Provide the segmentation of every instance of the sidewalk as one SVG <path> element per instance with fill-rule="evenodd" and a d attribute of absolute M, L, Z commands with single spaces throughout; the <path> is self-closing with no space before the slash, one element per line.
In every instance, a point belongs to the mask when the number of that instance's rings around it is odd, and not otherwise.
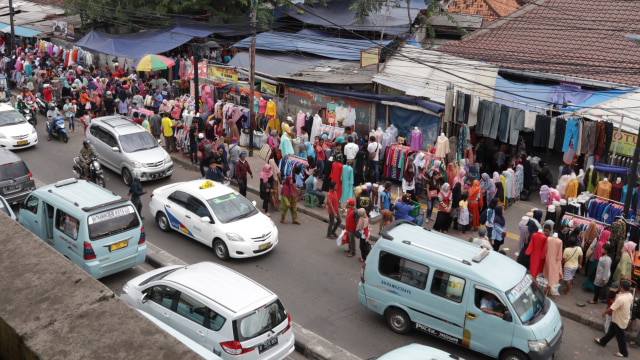
<path fill-rule="evenodd" d="M 569 296 L 563 293 L 564 286 L 561 287 L 561 295 L 553 298 L 562 316 L 585 325 L 597 331 L 604 332 L 604 319 L 601 314 L 606 309 L 606 304 L 601 303 L 593 305 L 587 303 L 593 296 L 592 292 L 583 289 L 582 284 L 586 277 L 580 273 L 574 280 L 574 286 Z M 517 201 L 506 210 L 509 217 L 514 216 L 519 220 L 526 212 L 535 207 L 543 210 L 544 206 L 540 204 L 538 195 L 534 193 L 528 198 L 532 201 Z M 248 178 L 248 191 L 259 195 L 259 179 L 258 175 L 265 163 L 254 150 L 254 157 L 246 157 L 254 175 L 253 179 Z M 298 212 L 328 223 L 328 215 L 326 209 L 318 208 L 311 208 L 304 206 L 301 200 L 298 206 Z M 191 164 L 188 156 L 173 152 L 171 155 L 175 163 L 199 173 L 199 166 Z M 450 231 L 448 235 L 465 240 L 478 234 L 471 231 L 463 236 L 456 231 Z M 635 336 L 639 326 L 640 320 L 626 331 L 628 337 Z M 504 249 L 514 261 L 519 253 L 515 249 L 509 249 L 505 245 Z M 430 229 L 433 225 L 436 216 L 433 216 L 431 221 L 424 224 L 423 226 Z M 391 193 L 395 197 L 400 186 L 394 183 Z M 375 224 L 372 228 L 372 237 L 376 237 L 379 228 Z M 518 240 L 519 236 L 512 232 L 507 232 L 510 239 Z"/>

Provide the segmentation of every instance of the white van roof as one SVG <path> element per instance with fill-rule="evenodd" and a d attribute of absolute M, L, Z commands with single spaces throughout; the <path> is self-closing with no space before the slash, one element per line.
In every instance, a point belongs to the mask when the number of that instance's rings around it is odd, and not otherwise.
<path fill-rule="evenodd" d="M 276 297 L 274 293 L 251 279 L 229 268 L 210 262 L 203 262 L 191 265 L 173 272 L 165 277 L 164 280 L 173 282 L 189 288 L 199 293 L 235 313 L 241 312 L 252 306 L 259 304 L 259 306 L 265 305 L 268 301 Z"/>
<path fill-rule="evenodd" d="M 506 256 L 494 251 L 486 250 L 469 242 L 452 237 L 448 235 L 430 231 L 405 220 L 397 220 L 388 225 L 382 232 L 380 242 L 384 246 L 384 241 L 391 241 L 396 244 L 393 252 L 408 258 L 430 260 L 439 268 L 460 276 L 483 283 L 492 285 L 498 290 L 505 292 L 511 289 L 521 281 L 526 273 L 526 268 Z"/>

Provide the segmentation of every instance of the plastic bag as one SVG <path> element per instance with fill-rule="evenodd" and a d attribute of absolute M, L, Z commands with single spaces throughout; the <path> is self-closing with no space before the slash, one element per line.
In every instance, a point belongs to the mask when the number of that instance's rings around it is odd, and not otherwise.
<path fill-rule="evenodd" d="M 345 243 L 348 243 L 348 235 L 346 231 L 347 230 L 342 230 L 342 231 L 336 239 L 337 243 L 337 246 L 341 246 L 341 245 L 345 244 L 344 240 L 345 236 L 347 238 L 347 242 Z"/>

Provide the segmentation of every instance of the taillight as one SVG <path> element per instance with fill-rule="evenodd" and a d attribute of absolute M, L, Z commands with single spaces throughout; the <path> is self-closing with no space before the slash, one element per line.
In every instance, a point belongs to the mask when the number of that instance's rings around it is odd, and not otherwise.
<path fill-rule="evenodd" d="M 155 194 L 153 192 L 150 196 L 151 199 Z"/>
<path fill-rule="evenodd" d="M 96 256 L 94 251 L 91 246 L 88 242 L 84 242 L 84 260 L 89 260 L 96 259 Z"/>
<path fill-rule="evenodd" d="M 30 171 L 29 173 L 29 180 L 32 181 L 33 179 L 32 173 Z"/>
<path fill-rule="evenodd" d="M 286 333 L 287 331 L 291 329 L 291 321 L 290 316 L 291 315 L 287 314 L 287 320 L 288 322 L 287 327 L 283 330 L 282 334 Z"/>
<path fill-rule="evenodd" d="M 363 263 L 361 271 L 360 278 L 361 283 L 365 284 L 364 275 L 365 270 L 366 266 L 366 263 Z"/>
<path fill-rule="evenodd" d="M 138 244 L 139 245 L 145 243 L 146 239 L 146 233 L 143 225 L 141 228 L 140 238 Z"/>
<path fill-rule="evenodd" d="M 235 341 L 227 341 L 229 342 L 224 342 L 220 343 L 220 345 L 225 352 L 231 355 L 239 355 L 247 353 L 252 351 L 256 349 L 247 349 L 243 348 L 241 344 L 239 342 Z"/>

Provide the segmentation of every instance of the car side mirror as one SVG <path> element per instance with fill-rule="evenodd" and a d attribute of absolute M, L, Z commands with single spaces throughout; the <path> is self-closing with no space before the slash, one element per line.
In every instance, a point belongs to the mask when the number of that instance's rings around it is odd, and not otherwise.
<path fill-rule="evenodd" d="M 141 303 L 143 304 L 147 302 L 148 300 L 148 293 L 144 293 L 141 298 Z"/>
<path fill-rule="evenodd" d="M 114 152 L 118 152 L 120 151 L 118 147 L 115 146 L 110 149 Z"/>
<path fill-rule="evenodd" d="M 211 222 L 211 218 L 208 216 L 205 216 L 201 217 L 201 222 L 206 223 L 207 223 Z"/>
<path fill-rule="evenodd" d="M 505 311 L 503 315 L 503 320 L 507 322 L 511 322 L 513 321 L 511 313 L 509 311 Z"/>
<path fill-rule="evenodd" d="M 161 139 L 157 139 L 158 144 L 161 144 Z"/>
<path fill-rule="evenodd" d="M 253 206 L 255 207 L 257 204 L 258 203 L 254 200 L 255 201 L 252 201 Z"/>

